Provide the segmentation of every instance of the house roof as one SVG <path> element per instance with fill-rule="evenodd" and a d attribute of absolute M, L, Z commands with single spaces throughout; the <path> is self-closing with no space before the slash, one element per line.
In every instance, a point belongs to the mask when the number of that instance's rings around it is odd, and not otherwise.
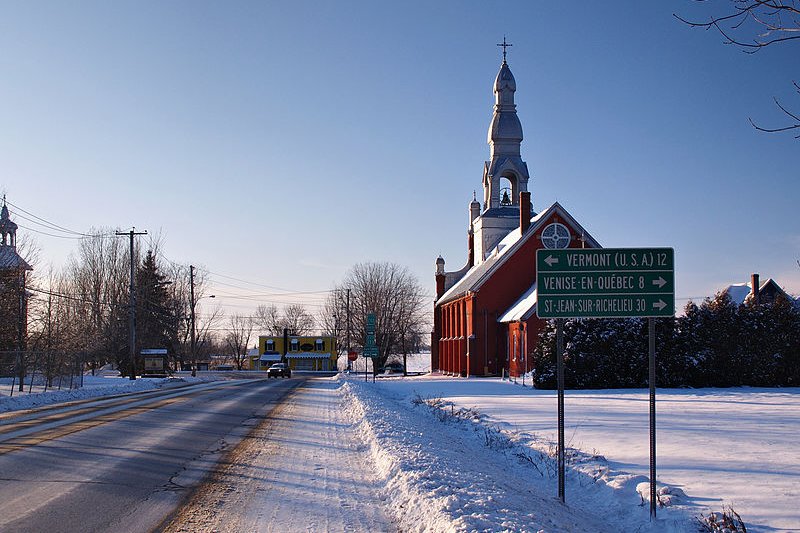
<path fill-rule="evenodd" d="M 518 228 L 513 229 L 502 239 L 485 260 L 469 269 L 460 280 L 451 287 L 437 300 L 436 305 L 447 303 L 461 297 L 470 291 L 477 291 L 494 273 L 502 265 L 526 242 L 533 237 L 549 218 L 555 214 L 559 215 L 585 238 L 590 247 L 600 247 L 599 243 L 557 202 L 549 207 L 531 219 L 531 225 L 523 236 Z"/>
<path fill-rule="evenodd" d="M 751 293 L 751 283 L 742 283 L 730 285 L 723 290 L 722 293 L 727 293 L 732 302 L 737 305 L 743 304 L 748 295 Z"/>
<path fill-rule="evenodd" d="M 722 293 L 726 293 L 735 305 L 741 305 L 748 301 L 752 293 L 752 282 L 733 284 L 723 289 Z M 760 283 L 758 291 L 760 295 L 771 284 L 776 292 L 782 295 L 790 302 L 800 303 L 800 298 L 797 299 L 785 292 L 781 286 L 771 278 L 768 278 Z"/>

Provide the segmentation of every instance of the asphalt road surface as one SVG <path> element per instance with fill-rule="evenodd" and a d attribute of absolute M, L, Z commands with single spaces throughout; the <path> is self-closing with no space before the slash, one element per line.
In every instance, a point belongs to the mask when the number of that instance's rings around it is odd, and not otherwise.
<path fill-rule="evenodd" d="M 380 495 L 380 483 L 368 450 L 356 433 L 354 422 L 345 415 L 343 407 L 342 382 L 334 379 L 316 378 L 304 382 L 233 450 L 218 465 L 211 476 L 163 526 L 162 533 L 193 533 L 200 532 L 233 533 L 245 532 L 282 533 L 301 531 L 324 532 L 390 532 L 398 530 L 392 523 Z"/>
<path fill-rule="evenodd" d="M 265 380 L 234 380 L 197 384 L 52 407 L 0 416 L 0 532 L 51 532 L 150 531 L 157 528 L 189 497 L 220 458 L 267 418 L 268 413 L 305 379 L 296 375 L 293 379 Z"/>

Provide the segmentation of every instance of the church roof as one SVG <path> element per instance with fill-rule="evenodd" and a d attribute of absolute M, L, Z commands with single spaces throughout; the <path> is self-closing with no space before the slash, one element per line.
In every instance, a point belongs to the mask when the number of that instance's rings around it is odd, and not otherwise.
<path fill-rule="evenodd" d="M 511 230 L 498 244 L 484 261 L 468 270 L 462 278 L 446 291 L 436 303 L 438 305 L 452 301 L 464 296 L 467 292 L 476 291 L 493 275 L 498 268 L 502 265 L 529 239 L 537 232 L 552 215 L 557 213 L 575 229 L 582 233 L 590 247 L 601 247 L 566 210 L 557 202 L 531 219 L 531 224 L 527 231 L 522 235 L 518 228 Z"/>
<path fill-rule="evenodd" d="M 504 313 L 498 318 L 498 322 L 506 323 L 529 319 L 535 313 L 537 302 L 537 284 L 535 281 L 532 286 Z"/>
<path fill-rule="evenodd" d="M 14 247 L 7 245 L 0 245 L 0 269 L 4 270 L 8 269 L 23 270 L 32 270 L 32 268 L 16 251 Z"/>

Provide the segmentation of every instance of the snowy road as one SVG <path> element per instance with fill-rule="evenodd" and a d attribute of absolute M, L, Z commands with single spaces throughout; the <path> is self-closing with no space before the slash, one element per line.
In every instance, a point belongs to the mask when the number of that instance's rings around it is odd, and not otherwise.
<path fill-rule="evenodd" d="M 380 488 L 365 449 L 359 449 L 351 424 L 344 417 L 342 408 L 341 381 L 320 378 L 306 381 L 231 453 L 226 456 L 226 460 L 164 530 L 168 532 L 214 531 L 219 532 L 264 531 L 392 531 L 396 529 L 387 518 L 378 495 Z"/>
<path fill-rule="evenodd" d="M 0 425 L 0 532 L 150 531 L 167 517 L 216 463 L 226 450 L 240 441 L 301 379 L 287 380 L 239 380 L 142 393 L 124 398 L 106 399 L 3 417 Z"/>

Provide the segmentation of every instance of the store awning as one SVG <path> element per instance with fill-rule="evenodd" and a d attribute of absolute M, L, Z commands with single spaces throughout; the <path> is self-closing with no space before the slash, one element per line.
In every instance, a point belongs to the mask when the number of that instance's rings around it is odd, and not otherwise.
<path fill-rule="evenodd" d="M 295 352 L 293 353 L 288 353 L 286 357 L 289 359 L 331 359 L 331 353 L 305 352 Z"/>

